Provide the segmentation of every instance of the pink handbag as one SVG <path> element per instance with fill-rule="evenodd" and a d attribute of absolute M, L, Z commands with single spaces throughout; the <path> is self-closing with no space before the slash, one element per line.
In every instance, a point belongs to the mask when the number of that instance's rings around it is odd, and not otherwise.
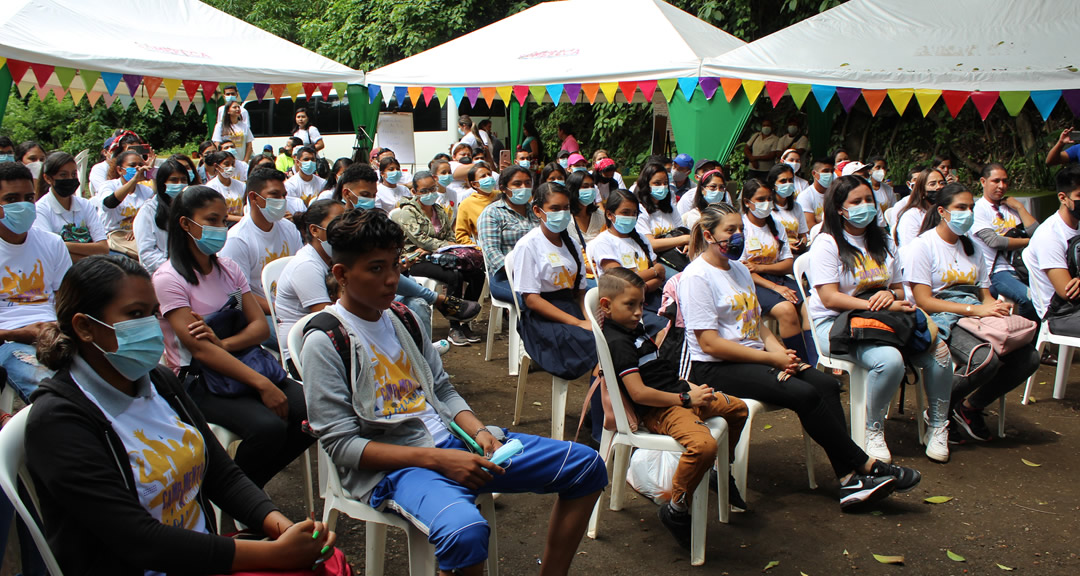
<path fill-rule="evenodd" d="M 1015 315 L 1010 315 L 1005 317 L 981 317 L 977 318 L 967 317 L 958 320 L 957 325 L 963 328 L 976 337 L 990 344 L 995 354 L 1000 358 L 1029 343 L 1033 340 L 1037 329 L 1037 324 L 1021 316 Z"/>

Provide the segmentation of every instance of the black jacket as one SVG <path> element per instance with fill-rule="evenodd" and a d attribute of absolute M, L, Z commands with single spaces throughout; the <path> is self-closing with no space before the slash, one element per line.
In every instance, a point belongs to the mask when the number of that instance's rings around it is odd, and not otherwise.
<path fill-rule="evenodd" d="M 261 527 L 263 519 L 276 508 L 269 498 L 243 474 L 217 441 L 204 418 L 171 371 L 159 366 L 150 375 L 156 389 L 183 421 L 196 427 L 204 438 L 206 465 L 205 474 L 198 497 L 210 535 L 158 523 L 140 503 L 126 448 L 103 413 L 72 380 L 67 370 L 63 370 L 41 383 L 34 395 L 26 436 L 27 464 L 37 490 L 45 533 L 60 566 L 66 575 L 119 575 L 142 576 L 146 568 L 174 574 L 217 574 L 230 572 L 235 552 L 234 540 L 216 535 L 211 501 L 248 526 Z"/>

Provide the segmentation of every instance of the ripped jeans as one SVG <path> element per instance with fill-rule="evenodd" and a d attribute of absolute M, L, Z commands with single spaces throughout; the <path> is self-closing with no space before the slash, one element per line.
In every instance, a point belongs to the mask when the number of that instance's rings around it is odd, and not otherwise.
<path fill-rule="evenodd" d="M 866 425 L 868 429 L 883 429 L 886 412 L 904 376 L 905 370 L 904 357 L 899 349 L 886 345 L 856 345 L 853 358 L 848 358 L 867 371 L 866 393 L 867 397 Z M 944 366 L 935 359 L 935 349 L 931 348 L 921 354 L 906 358 L 914 367 L 922 369 L 928 405 L 929 426 L 938 427 L 946 425 L 952 389 L 952 379 L 953 369 L 950 357 L 946 356 Z M 816 333 L 825 336 L 819 339 L 824 349 L 818 351 L 821 356 L 829 355 L 830 342 L 828 337 L 836 317 L 820 318 L 814 325 Z"/>
<path fill-rule="evenodd" d="M 36 349 L 33 345 L 16 342 L 5 342 L 0 345 L 0 364 L 7 372 L 7 380 L 4 385 L 14 385 L 15 389 L 23 402 L 29 404 L 29 397 L 37 387 L 40 381 L 53 375 L 53 371 L 39 364 L 36 357 Z"/>

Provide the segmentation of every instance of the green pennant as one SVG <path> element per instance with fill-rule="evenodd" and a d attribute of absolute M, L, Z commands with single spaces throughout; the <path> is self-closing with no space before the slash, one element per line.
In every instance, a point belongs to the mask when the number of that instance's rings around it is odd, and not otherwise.
<path fill-rule="evenodd" d="M 807 84 L 788 84 L 787 89 L 798 109 L 801 109 L 804 103 L 811 91 L 811 85 Z"/>
<path fill-rule="evenodd" d="M 1005 107 L 1010 116 L 1016 117 L 1020 112 L 1029 98 L 1031 92 L 1027 91 L 1000 91 L 999 98 Z"/>
<path fill-rule="evenodd" d="M 339 100 L 343 100 L 347 98 L 347 90 L 348 86 L 346 82 L 333 83 L 334 90 L 336 91 Z"/>
<path fill-rule="evenodd" d="M 545 85 L 536 85 L 534 86 L 529 86 L 529 90 L 535 101 L 538 104 L 543 102 L 546 93 L 546 89 Z"/>
<path fill-rule="evenodd" d="M 668 79 L 657 80 L 657 84 L 665 98 L 666 101 L 670 102 L 674 95 L 678 83 L 677 79 L 672 78 Z"/>
<path fill-rule="evenodd" d="M 55 66 L 54 71 L 64 91 L 67 91 L 76 73 L 76 71 L 72 68 L 57 66 Z"/>
<path fill-rule="evenodd" d="M 79 71 L 79 75 L 88 93 L 89 92 L 93 91 L 95 85 L 101 75 L 99 71 L 80 69 Z"/>
<path fill-rule="evenodd" d="M 440 105 L 440 106 L 444 106 L 447 98 L 450 92 L 450 89 L 446 87 L 437 87 L 435 93 L 436 97 Z"/>

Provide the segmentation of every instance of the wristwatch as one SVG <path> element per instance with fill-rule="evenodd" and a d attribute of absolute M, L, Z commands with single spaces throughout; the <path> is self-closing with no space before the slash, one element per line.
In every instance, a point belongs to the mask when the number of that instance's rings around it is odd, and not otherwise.
<path fill-rule="evenodd" d="M 684 392 L 679 394 L 679 397 L 683 407 L 688 409 L 691 405 L 691 397 L 689 392 Z"/>

